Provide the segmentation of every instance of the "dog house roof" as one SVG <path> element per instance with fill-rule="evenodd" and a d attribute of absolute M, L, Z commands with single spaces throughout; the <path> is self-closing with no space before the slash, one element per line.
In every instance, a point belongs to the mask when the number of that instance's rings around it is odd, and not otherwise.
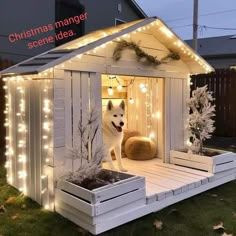
<path fill-rule="evenodd" d="M 141 31 L 148 30 L 151 28 L 152 33 L 158 41 L 164 45 L 169 51 L 173 51 L 179 54 L 181 59 L 189 68 L 191 73 L 193 74 L 210 72 L 214 70 L 206 61 L 197 54 L 183 41 L 165 25 L 163 21 L 156 17 L 153 17 L 131 22 L 117 26 L 96 31 L 74 40 L 55 48 L 36 56 L 15 65 L 2 71 L 0 75 L 5 76 L 29 74 L 36 74 L 54 67 L 76 56 L 82 55 L 87 52 L 121 37 L 125 37 L 131 33 Z"/>

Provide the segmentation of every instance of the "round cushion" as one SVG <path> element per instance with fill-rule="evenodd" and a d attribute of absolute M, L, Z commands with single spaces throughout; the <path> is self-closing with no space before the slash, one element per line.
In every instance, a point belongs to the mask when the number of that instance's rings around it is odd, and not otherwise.
<path fill-rule="evenodd" d="M 125 152 L 128 158 L 134 160 L 148 160 L 154 158 L 157 152 L 157 148 L 154 142 L 149 138 L 141 136 L 136 136 L 138 137 L 132 137 L 127 140 L 125 144 Z"/>
<path fill-rule="evenodd" d="M 142 134 L 139 131 L 131 130 L 124 129 L 123 134 L 123 140 L 121 146 L 121 150 L 122 158 L 123 158 L 127 157 L 125 151 L 125 144 L 128 139 L 135 136 L 139 136 Z M 114 160 L 116 159 L 114 152 L 113 150 L 111 153 L 113 161 Z"/>

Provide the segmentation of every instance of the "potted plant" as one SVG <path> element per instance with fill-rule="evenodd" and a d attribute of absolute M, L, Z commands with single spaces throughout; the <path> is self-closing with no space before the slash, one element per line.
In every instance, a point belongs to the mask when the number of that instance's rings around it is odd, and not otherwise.
<path fill-rule="evenodd" d="M 92 233 L 96 231 L 96 224 L 105 219 L 106 215 L 109 219 L 109 212 L 114 215 L 123 211 L 124 212 L 128 210 L 134 205 L 139 206 L 146 204 L 145 181 L 144 177 L 141 177 L 109 170 L 102 169 L 102 162 L 104 158 L 104 147 L 101 145 L 97 145 L 95 141 L 99 130 L 99 123 L 100 115 L 96 109 L 96 106 L 92 105 L 89 112 L 88 111 L 86 120 L 80 120 L 78 126 L 78 135 L 79 137 L 77 146 L 72 148 L 67 148 L 67 158 L 71 159 L 72 165 L 72 171 L 67 173 L 58 181 L 55 195 L 56 211 L 65 217 L 85 228 Z M 79 161 L 80 165 L 76 170 L 75 166 L 75 161 Z"/>
<path fill-rule="evenodd" d="M 190 112 L 188 120 L 187 129 L 189 139 L 187 147 L 183 148 L 183 150 L 176 151 L 172 150 L 170 154 L 171 163 L 194 168 L 207 171 L 213 173 L 215 173 L 230 169 L 235 167 L 235 154 L 225 151 L 206 148 L 203 148 L 203 142 L 207 139 L 211 138 L 214 131 L 215 130 L 213 117 L 215 116 L 215 105 L 212 104 L 214 100 L 212 92 L 208 91 L 207 84 L 206 86 L 195 89 L 197 90 L 192 91 L 192 95 L 187 104 Z"/>

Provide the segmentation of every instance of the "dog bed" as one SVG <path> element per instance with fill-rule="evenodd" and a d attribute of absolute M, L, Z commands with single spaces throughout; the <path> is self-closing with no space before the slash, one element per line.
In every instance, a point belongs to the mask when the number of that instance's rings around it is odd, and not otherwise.
<path fill-rule="evenodd" d="M 125 152 L 125 144 L 129 138 L 130 140 L 130 138 L 135 136 L 139 136 L 142 134 L 139 131 L 133 130 L 124 129 L 124 135 L 121 147 L 121 150 L 122 158 L 128 157 L 127 156 Z M 115 157 L 114 151 L 111 152 L 112 158 L 113 160 L 117 159 Z"/>
<path fill-rule="evenodd" d="M 133 137 L 129 138 L 125 144 L 125 152 L 128 158 L 134 160 L 147 160 L 152 159 L 156 156 L 157 150 L 155 143 L 149 138 L 141 136 L 136 136 L 138 137 Z"/>

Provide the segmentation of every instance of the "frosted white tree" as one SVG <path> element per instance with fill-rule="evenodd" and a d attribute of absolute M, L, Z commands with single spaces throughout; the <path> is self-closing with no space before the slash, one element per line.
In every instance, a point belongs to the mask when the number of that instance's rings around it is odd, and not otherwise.
<path fill-rule="evenodd" d="M 90 109 L 87 113 L 87 117 L 84 119 L 82 119 L 82 114 L 78 124 L 77 133 L 79 137 L 77 145 L 72 148 L 67 147 L 67 151 L 66 158 L 71 159 L 72 165 L 72 171 L 68 173 L 64 176 L 64 179 L 73 182 L 81 183 L 84 179 L 88 178 L 93 179 L 101 170 L 101 165 L 104 158 L 104 149 L 103 145 L 98 146 L 94 145 L 99 127 L 99 118 L 100 114 L 96 107 L 95 103 L 91 103 Z M 74 170 L 74 162 L 79 159 L 80 167 L 76 170 Z M 83 114 L 84 116 L 84 111 Z"/>
<path fill-rule="evenodd" d="M 192 151 L 198 154 L 203 155 L 203 141 L 212 137 L 212 135 L 211 135 L 215 129 L 214 124 L 214 120 L 212 119 L 215 115 L 215 105 L 211 105 L 214 100 L 212 96 L 212 92 L 208 91 L 208 88 L 206 84 L 206 86 L 195 89 L 197 90 L 192 91 L 192 96 L 189 100 L 188 102 L 188 106 L 190 110 L 190 112 L 187 130 L 188 130 L 188 134 L 191 142 L 192 142 L 192 146 L 190 147 L 190 151 Z"/>

